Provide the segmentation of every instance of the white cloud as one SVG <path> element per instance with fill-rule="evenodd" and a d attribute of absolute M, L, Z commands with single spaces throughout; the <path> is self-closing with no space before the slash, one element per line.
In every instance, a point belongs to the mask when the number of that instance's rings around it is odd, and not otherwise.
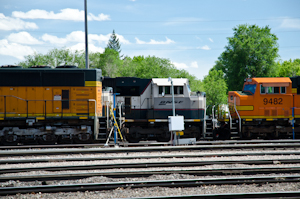
<path fill-rule="evenodd" d="M 195 61 L 191 63 L 191 67 L 194 68 L 198 68 L 198 63 Z"/>
<path fill-rule="evenodd" d="M 65 20 L 80 21 L 84 21 L 84 12 L 85 11 L 76 9 L 67 8 L 65 9 L 59 10 L 62 12 L 56 13 L 52 11 L 49 12 L 45 10 L 34 9 L 27 12 L 16 11 L 12 12 L 12 16 L 17 18 L 28 19 L 50 19 Z M 88 20 L 91 21 L 103 21 L 110 20 L 110 16 L 102 13 L 97 16 L 94 15 L 90 13 L 88 15 Z"/>
<path fill-rule="evenodd" d="M 42 36 L 42 40 L 46 42 L 48 42 L 52 44 L 54 44 L 63 45 L 67 43 L 67 39 L 63 38 L 59 38 L 56 36 L 51 35 L 47 34 L 45 34 Z"/>
<path fill-rule="evenodd" d="M 286 18 L 284 19 L 283 19 L 281 24 L 280 27 L 283 28 L 287 28 L 300 29 L 300 19 Z"/>
<path fill-rule="evenodd" d="M 208 50 L 212 49 L 207 45 L 201 47 L 197 47 L 197 49 Z"/>
<path fill-rule="evenodd" d="M 196 39 L 200 40 L 202 43 L 202 39 L 200 37 L 196 36 Z"/>
<path fill-rule="evenodd" d="M 0 30 L 10 31 L 13 30 L 31 29 L 38 29 L 38 27 L 35 23 L 31 22 L 26 22 L 20 19 L 10 18 L 12 17 L 7 17 L 2 13 L 0 13 Z"/>
<path fill-rule="evenodd" d="M 181 69 L 185 69 L 189 67 L 184 63 L 182 63 L 172 62 L 176 68 Z"/>
<path fill-rule="evenodd" d="M 47 34 L 44 34 L 42 37 L 43 40 L 48 42 L 52 44 L 64 45 L 71 42 L 81 43 L 85 43 L 85 33 L 82 31 L 73 31 L 64 38 L 59 38 L 56 36 L 51 35 Z M 100 34 L 101 35 L 94 34 L 90 34 L 88 35 L 89 43 L 92 42 L 104 43 L 108 42 L 109 38 L 110 38 L 111 34 L 104 35 Z M 131 43 L 127 40 L 121 35 L 116 34 L 121 44 L 129 44 Z"/>
<path fill-rule="evenodd" d="M 28 32 L 23 31 L 18 33 L 13 33 L 8 36 L 7 38 L 10 42 L 22 44 L 40 44 L 44 43 L 31 36 Z"/>
<path fill-rule="evenodd" d="M 2 40 L 0 40 L 0 54 L 2 55 L 11 56 L 15 57 L 19 59 L 24 59 L 24 56 L 31 54 L 34 54 L 35 51 L 31 47 L 22 45 L 15 43 L 9 43 L 8 40 L 4 39 Z"/>
<path fill-rule="evenodd" d="M 164 45 L 174 43 L 176 42 L 166 37 L 166 41 L 156 41 L 152 39 L 151 38 L 150 42 L 147 42 L 140 40 L 136 37 L 135 36 L 136 43 L 139 44 L 162 44 Z"/>
<path fill-rule="evenodd" d="M 84 51 L 85 49 L 85 43 L 79 43 L 70 47 L 67 48 L 70 49 L 72 51 Z M 96 47 L 95 45 L 91 44 L 89 44 L 88 48 L 89 52 L 98 52 L 103 53 L 104 51 L 104 49 L 100 47 Z"/>
<path fill-rule="evenodd" d="M 193 63 L 192 61 L 189 67 L 187 64 L 183 63 L 172 62 L 176 68 L 181 69 L 194 68 L 198 68 L 198 64 L 195 60 Z"/>
<path fill-rule="evenodd" d="M 209 38 L 208 37 L 209 41 L 214 42 L 213 39 Z"/>

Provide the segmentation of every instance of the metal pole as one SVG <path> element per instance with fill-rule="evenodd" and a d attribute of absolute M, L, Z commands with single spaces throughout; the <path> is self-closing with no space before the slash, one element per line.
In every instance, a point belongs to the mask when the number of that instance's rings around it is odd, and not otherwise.
<path fill-rule="evenodd" d="M 174 93 L 173 80 L 171 80 L 171 85 L 172 99 L 172 104 L 173 112 L 173 116 L 175 116 L 175 106 L 174 97 Z"/>
<path fill-rule="evenodd" d="M 88 48 L 88 32 L 87 19 L 88 21 L 87 16 L 87 0 L 84 0 L 85 16 L 85 51 L 86 57 L 85 55 L 86 61 L 86 69 L 89 69 L 89 63 Z"/>
<path fill-rule="evenodd" d="M 174 94 L 174 90 L 173 81 L 171 78 L 171 86 L 172 98 L 172 102 L 173 116 L 175 116 L 175 107 Z M 177 143 L 177 138 L 176 131 L 173 131 L 174 136 L 173 145 L 174 147 Z"/>
<path fill-rule="evenodd" d="M 293 135 L 293 139 L 295 139 L 294 125 L 295 121 L 294 123 L 295 120 L 294 117 L 295 119 L 294 112 L 294 108 L 296 107 L 293 107 L 292 110 L 292 125 Z"/>
<path fill-rule="evenodd" d="M 116 111 L 115 107 L 116 103 L 116 94 L 113 94 L 113 113 L 115 117 L 116 115 Z M 113 121 L 114 126 L 113 124 L 114 132 L 114 143 L 116 146 L 117 142 L 117 131 L 115 125 L 115 124 Z"/>

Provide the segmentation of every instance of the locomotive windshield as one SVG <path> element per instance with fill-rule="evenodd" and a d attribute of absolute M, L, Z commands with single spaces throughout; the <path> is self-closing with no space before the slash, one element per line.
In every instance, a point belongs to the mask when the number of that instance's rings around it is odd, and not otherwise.
<path fill-rule="evenodd" d="M 243 93 L 254 94 L 256 89 L 256 84 L 248 84 L 244 86 Z"/>

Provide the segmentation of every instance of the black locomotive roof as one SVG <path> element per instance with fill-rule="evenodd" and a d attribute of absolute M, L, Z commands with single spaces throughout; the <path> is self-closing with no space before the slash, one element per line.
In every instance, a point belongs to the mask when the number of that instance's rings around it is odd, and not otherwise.
<path fill-rule="evenodd" d="M 0 86 L 85 86 L 85 81 L 101 81 L 102 74 L 100 69 L 85 69 L 63 68 L 52 69 L 50 68 L 28 68 L 24 69 L 16 68 L 0 68 Z"/>
<path fill-rule="evenodd" d="M 105 77 L 102 84 L 103 87 L 112 87 L 114 93 L 119 93 L 120 96 L 138 96 L 142 94 L 151 81 L 153 79 L 144 79 L 133 77 L 119 77 L 113 78 Z"/>
<path fill-rule="evenodd" d="M 297 88 L 297 94 L 300 94 L 300 76 L 296 76 L 294 77 L 290 77 L 290 78 L 292 82 L 292 88 Z"/>

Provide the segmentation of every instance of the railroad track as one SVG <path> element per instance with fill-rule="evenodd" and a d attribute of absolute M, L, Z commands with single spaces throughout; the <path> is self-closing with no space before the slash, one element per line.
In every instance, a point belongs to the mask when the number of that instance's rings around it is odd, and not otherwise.
<path fill-rule="evenodd" d="M 229 143 L 227 144 L 221 143 L 214 145 L 150 147 L 93 148 L 22 150 L 14 150 L 0 151 L 0 170 L 1 194 L 30 193 L 52 193 L 56 192 L 109 190 L 138 189 L 160 187 L 194 187 L 201 189 L 205 186 L 237 184 L 240 186 L 257 184 L 278 183 L 300 183 L 300 157 L 300 150 L 286 150 L 286 148 L 297 148 L 298 143 L 236 144 Z M 272 149 L 270 150 L 249 150 L 249 145 L 255 146 L 259 149 Z M 33 154 L 42 155 L 47 153 L 46 157 L 33 158 Z M 218 180 L 208 181 L 206 176 L 213 176 Z M 99 154 L 89 157 L 82 154 L 93 154 L 92 150 Z M 7 158 L 8 154 L 23 157 Z M 210 197 L 197 195 L 190 197 L 201 198 Z M 214 150 L 207 152 L 208 146 Z M 242 151 L 245 145 L 248 151 Z M 278 192 L 278 197 L 282 196 L 282 192 Z M 70 152 L 77 155 L 68 156 Z M 110 182 L 120 180 L 124 182 Z M 220 194 L 213 194 L 214 198 Z M 156 179 L 169 179 L 159 181 Z M 96 182 L 94 183 L 81 183 L 83 182 Z M 115 152 L 120 154 L 110 155 Z M 229 149 L 227 153 L 223 149 Z M 172 180 L 172 185 L 168 185 Z M 158 158 L 159 160 L 151 161 Z M 226 194 L 221 197 L 225 198 Z M 285 150 L 277 150 L 279 148 Z M 28 163 L 37 165 L 30 165 Z"/>
<path fill-rule="evenodd" d="M 43 185 L 37 186 L 15 187 L 4 187 L 0 188 L 0 195 L 6 195 L 22 193 L 26 193 L 45 192 L 49 193 L 58 192 L 74 192 L 78 191 L 85 192 L 83 191 L 104 190 L 108 190 L 120 188 L 134 188 L 157 187 L 188 187 L 206 185 L 212 185 L 235 184 L 242 184 L 265 183 L 269 183 L 292 182 L 299 182 L 300 175 L 293 175 L 279 176 L 275 175 L 266 177 L 262 176 L 258 177 L 240 177 L 218 178 L 210 178 L 192 179 L 170 180 L 148 181 L 142 181 L 116 182 L 94 183 L 75 184 L 59 185 Z M 293 192 L 295 195 L 296 193 L 300 194 L 300 192 Z"/>
<path fill-rule="evenodd" d="M 0 165 L 3 164 L 13 164 L 28 163 L 51 162 L 57 162 L 80 161 L 89 161 L 106 160 L 139 159 L 146 159 L 169 158 L 188 158 L 211 157 L 220 157 L 243 156 L 247 156 L 270 155 L 300 155 L 300 151 L 276 151 L 252 152 L 248 151 L 250 152 L 237 152 L 215 153 L 211 153 L 183 154 L 171 154 L 149 155 L 144 155 L 134 156 L 130 155 L 126 156 L 114 156 L 92 157 L 68 157 L 50 158 L 22 159 L 0 159 Z"/>
<path fill-rule="evenodd" d="M 282 140 L 227 140 L 205 141 L 198 141 L 194 144 L 197 145 L 211 145 L 230 144 L 247 144 L 278 143 L 300 143 L 300 139 L 284 139 Z M 0 150 L 11 149 L 31 149 L 38 148 L 36 149 L 47 148 L 88 148 L 99 147 L 103 147 L 106 145 L 103 143 L 93 143 L 91 144 L 67 144 L 45 145 L 27 145 L 5 146 L 0 146 Z M 123 143 L 121 142 L 117 144 L 121 147 L 128 147 L 159 146 L 166 146 L 174 144 L 171 142 L 156 142 L 146 141 L 142 141 L 138 143 L 126 143 L 128 142 Z M 109 147 L 113 147 L 114 143 L 109 142 L 108 145 Z"/>
<path fill-rule="evenodd" d="M 78 153 L 85 154 L 90 153 L 88 154 L 101 153 L 119 153 L 138 152 L 142 152 L 165 151 L 189 151 L 196 150 L 200 151 L 207 150 L 235 149 L 259 149 L 264 148 L 262 149 L 269 148 L 274 149 L 281 148 L 285 149 L 286 148 L 300 148 L 300 143 L 272 143 L 262 144 L 231 144 L 209 145 L 204 145 L 182 146 L 170 146 L 148 147 L 128 147 L 106 148 L 76 148 L 68 149 L 70 148 L 62 149 L 43 149 L 21 150 L 4 150 L 0 151 L 0 157 L 29 155 L 46 154 L 46 155 L 53 154 L 74 154 Z"/>
<path fill-rule="evenodd" d="M 3 182 L 11 180 L 20 181 L 34 181 L 39 180 L 39 181 L 62 180 L 79 179 L 84 178 L 100 176 L 111 177 L 115 178 L 136 177 L 148 177 L 152 175 L 157 175 L 180 174 L 184 174 L 201 176 L 210 175 L 216 175 L 220 176 L 225 175 L 246 175 L 269 174 L 292 173 L 300 173 L 300 166 L 281 166 L 279 167 L 245 167 L 227 168 L 195 169 L 166 169 L 146 170 L 124 171 L 116 171 L 94 172 L 77 172 L 64 174 L 58 173 L 60 174 L 49 174 L 27 175 L 22 175 L 14 176 L 16 175 L 6 176 L 0 176 L 0 182 Z"/>
<path fill-rule="evenodd" d="M 163 167 L 187 167 L 198 166 L 213 165 L 236 164 L 258 165 L 277 164 L 291 164 L 300 163 L 300 159 L 259 159 L 255 160 L 223 160 L 215 161 L 217 160 L 205 161 L 187 161 L 187 160 L 167 162 L 156 162 L 124 163 L 106 164 L 108 163 L 96 164 L 75 165 L 61 166 L 37 166 L 27 167 L 3 168 L 0 170 L 0 174 L 11 173 L 23 172 L 34 171 L 53 171 L 76 170 L 87 170 L 106 169 L 110 169 L 133 168 L 140 168 Z"/>

